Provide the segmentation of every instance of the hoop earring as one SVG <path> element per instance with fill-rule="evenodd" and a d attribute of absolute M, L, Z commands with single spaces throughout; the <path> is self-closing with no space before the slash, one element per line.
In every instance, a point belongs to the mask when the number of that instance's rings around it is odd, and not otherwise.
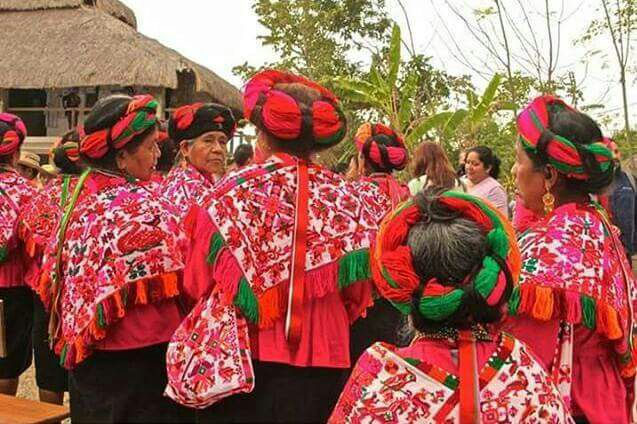
<path fill-rule="evenodd" d="M 542 200 L 544 205 L 544 211 L 545 215 L 547 215 L 551 213 L 554 209 L 555 202 L 555 198 L 553 194 L 547 189 L 547 192 L 542 196 Z"/>

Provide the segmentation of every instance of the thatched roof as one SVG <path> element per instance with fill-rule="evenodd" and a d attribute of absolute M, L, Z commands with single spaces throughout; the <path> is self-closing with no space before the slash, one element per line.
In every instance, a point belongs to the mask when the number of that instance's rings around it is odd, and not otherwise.
<path fill-rule="evenodd" d="M 214 100 L 227 105 L 237 112 L 241 111 L 241 96 L 237 89 L 210 70 L 189 60 L 173 50 L 137 32 L 134 28 L 136 20 L 133 12 L 117 0 L 0 0 L 0 57 L 3 65 L 0 74 L 0 88 L 56 88 L 109 85 L 177 88 L 179 72 L 193 72 L 195 79 L 195 90 L 207 94 Z"/>

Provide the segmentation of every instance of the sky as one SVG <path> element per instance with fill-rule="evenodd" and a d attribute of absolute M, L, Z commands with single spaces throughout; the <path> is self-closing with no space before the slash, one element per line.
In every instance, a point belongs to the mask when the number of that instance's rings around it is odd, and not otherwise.
<path fill-rule="evenodd" d="M 276 59 L 276 54 L 270 47 L 262 46 L 257 37 L 266 33 L 266 29 L 261 26 L 252 8 L 253 0 L 190 0 L 168 1 L 146 0 L 122 0 L 136 13 L 139 31 L 178 51 L 185 56 L 209 68 L 236 86 L 241 87 L 243 81 L 232 73 L 232 68 L 246 61 L 255 66 Z M 621 124 L 621 94 L 617 85 L 616 68 L 609 38 L 601 37 L 585 45 L 575 43 L 584 33 L 591 19 L 596 16 L 595 7 L 599 4 L 599 0 L 551 0 L 552 37 L 555 45 L 554 57 L 558 64 L 557 73 L 572 72 L 584 91 L 583 105 L 603 104 L 605 108 L 590 111 L 597 118 L 610 117 L 607 129 L 617 129 Z M 470 31 L 454 11 L 466 18 L 476 31 L 473 9 L 494 3 L 487 0 L 402 0 L 411 28 L 416 52 L 431 56 L 434 65 L 456 75 L 468 74 L 477 87 L 483 87 L 488 79 L 488 67 L 497 63 L 485 48 L 473 38 Z M 533 36 L 546 57 L 548 42 L 545 15 L 541 1 L 525 2 L 528 6 L 528 21 L 515 4 L 522 0 L 503 0 L 519 33 L 529 41 Z M 511 30 L 509 38 L 517 68 L 530 69 L 529 55 Z M 388 13 L 401 27 L 404 40 L 409 43 L 408 31 L 405 16 L 397 0 L 386 0 Z M 586 51 L 599 50 L 598 54 L 586 59 Z M 637 111 L 637 95 L 630 102 Z M 637 123 L 637 112 L 630 117 Z M 486 31 L 492 30 L 485 24 Z"/>

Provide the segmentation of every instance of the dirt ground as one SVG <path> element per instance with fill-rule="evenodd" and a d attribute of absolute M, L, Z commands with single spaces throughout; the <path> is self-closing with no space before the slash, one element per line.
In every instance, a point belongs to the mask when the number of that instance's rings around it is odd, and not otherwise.
<path fill-rule="evenodd" d="M 33 400 L 38 400 L 38 390 L 36 385 L 35 376 L 35 369 L 34 364 L 21 376 L 17 395 L 18 397 L 25 398 Z M 69 405 L 68 392 L 65 396 L 65 405 L 68 406 Z M 70 424 L 70 419 L 68 419 L 63 421 L 64 424 Z"/>

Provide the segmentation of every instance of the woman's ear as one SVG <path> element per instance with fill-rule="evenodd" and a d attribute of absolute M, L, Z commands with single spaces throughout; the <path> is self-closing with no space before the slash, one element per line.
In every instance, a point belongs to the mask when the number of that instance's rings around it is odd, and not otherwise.
<path fill-rule="evenodd" d="M 116 153 L 115 159 L 116 165 L 119 171 L 126 173 L 127 172 L 127 168 L 126 164 L 127 162 L 128 152 L 124 149 L 119 149 Z"/>
<path fill-rule="evenodd" d="M 543 173 L 545 181 L 545 187 L 549 190 L 553 188 L 556 184 L 558 179 L 558 173 L 556 169 L 551 165 L 546 165 L 544 168 Z"/>
<path fill-rule="evenodd" d="M 183 157 L 187 159 L 189 154 L 190 148 L 190 143 L 186 140 L 184 140 L 180 142 L 179 146 L 179 150 L 182 156 Z"/>

